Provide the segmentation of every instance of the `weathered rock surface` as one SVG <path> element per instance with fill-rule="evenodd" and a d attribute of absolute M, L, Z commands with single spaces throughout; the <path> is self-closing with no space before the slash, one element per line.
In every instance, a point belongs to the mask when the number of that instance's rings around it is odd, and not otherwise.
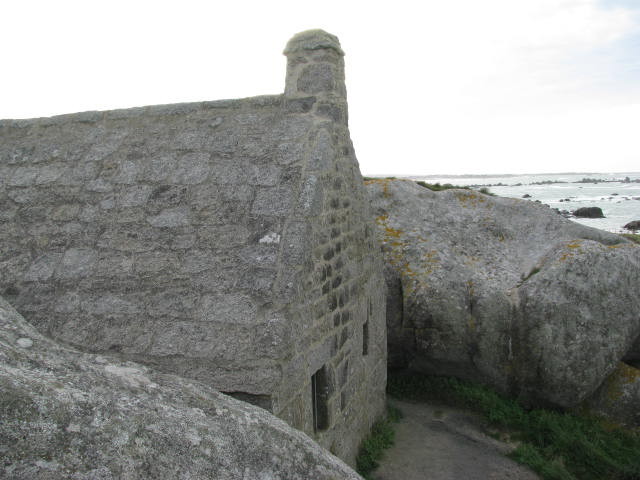
<path fill-rule="evenodd" d="M 593 218 L 604 218 L 604 215 L 600 207 L 581 207 L 572 212 L 576 217 Z"/>
<path fill-rule="evenodd" d="M 0 456 L 0 477 L 4 479 L 66 479 L 83 480 L 188 478 L 193 479 L 360 479 L 357 474 L 306 436 L 260 408 L 230 398 L 201 383 L 155 372 L 149 368 L 130 362 L 123 363 L 109 357 L 85 354 L 61 346 L 39 334 L 5 301 L 0 298 Z"/>
<path fill-rule="evenodd" d="M 531 403 L 573 406 L 593 393 L 627 352 L 640 333 L 640 296 L 640 249 L 619 236 L 577 224 L 561 217 L 545 206 L 517 199 L 491 197 L 467 190 L 430 191 L 410 181 L 373 180 L 367 187 L 375 214 L 386 260 L 386 278 L 389 289 L 387 316 L 390 366 L 411 368 L 431 373 L 447 374 L 482 381 Z"/>
<path fill-rule="evenodd" d="M 627 427 L 636 428 L 640 427 L 640 369 L 620 362 L 615 370 L 605 381 L 601 386 L 584 404 L 587 408 L 612 420 L 617 423 Z"/>

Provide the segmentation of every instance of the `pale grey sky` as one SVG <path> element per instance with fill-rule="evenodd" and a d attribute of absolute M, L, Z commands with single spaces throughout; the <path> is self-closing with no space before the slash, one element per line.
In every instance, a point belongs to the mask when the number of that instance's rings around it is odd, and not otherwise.
<path fill-rule="evenodd" d="M 282 92 L 284 86 L 285 60 L 281 53 L 290 36 L 308 28 L 322 28 L 338 36 L 346 53 L 347 79 L 351 132 L 362 171 L 366 174 L 512 173 L 578 171 L 640 171 L 640 0 L 478 0 L 354 2 L 327 0 L 322 2 L 278 1 L 124 1 L 20 0 L 0 3 L 0 40 L 2 47 L 2 74 L 0 78 L 0 118 L 27 118 L 90 110 L 99 110 L 155 104 L 233 98 Z"/>

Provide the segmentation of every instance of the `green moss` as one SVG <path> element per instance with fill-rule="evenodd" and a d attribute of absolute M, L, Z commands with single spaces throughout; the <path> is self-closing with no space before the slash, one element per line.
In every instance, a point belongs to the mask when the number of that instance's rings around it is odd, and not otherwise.
<path fill-rule="evenodd" d="M 382 458 L 384 450 L 390 448 L 394 443 L 395 432 L 392 424 L 397 422 L 402 418 L 402 414 L 400 410 L 388 405 L 386 418 L 375 423 L 370 434 L 361 444 L 356 460 L 356 471 L 366 479 L 370 479 L 369 474 L 378 467 L 378 461 Z"/>
<path fill-rule="evenodd" d="M 540 272 L 540 268 L 536 267 L 537 268 L 533 268 L 529 274 L 524 278 L 523 277 L 522 284 L 536 274 Z"/>
<path fill-rule="evenodd" d="M 634 242 L 635 243 L 640 244 L 640 234 L 638 234 L 624 233 L 620 235 Z"/>
<path fill-rule="evenodd" d="M 390 375 L 388 379 L 388 393 L 392 396 L 417 400 L 442 402 L 479 412 L 495 427 L 510 432 L 511 437 L 519 441 L 520 445 L 510 456 L 516 460 L 530 467 L 546 480 L 640 480 L 640 434 L 619 428 L 611 428 L 598 418 L 543 409 L 527 410 L 516 401 L 484 387 L 452 378 L 413 374 L 409 375 Z"/>

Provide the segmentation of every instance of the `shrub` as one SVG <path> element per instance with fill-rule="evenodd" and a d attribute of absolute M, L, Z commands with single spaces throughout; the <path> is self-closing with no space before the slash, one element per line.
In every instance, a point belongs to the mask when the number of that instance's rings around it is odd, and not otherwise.
<path fill-rule="evenodd" d="M 442 185 L 439 183 L 432 184 L 422 181 L 416 181 L 417 184 L 425 188 L 427 188 L 433 191 L 441 191 L 451 189 L 465 189 L 467 190 L 471 188 L 465 186 L 461 186 L 453 185 L 449 183 Z"/>
<path fill-rule="evenodd" d="M 487 187 L 481 187 L 478 191 L 483 194 L 490 196 L 496 196 L 495 194 L 490 191 Z"/>

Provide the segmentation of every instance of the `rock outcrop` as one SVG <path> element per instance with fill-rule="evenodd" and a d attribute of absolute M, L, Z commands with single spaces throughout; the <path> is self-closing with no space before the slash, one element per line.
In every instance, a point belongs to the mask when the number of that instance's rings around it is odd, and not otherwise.
<path fill-rule="evenodd" d="M 628 223 L 623 226 L 624 229 L 630 230 L 636 232 L 634 231 L 640 230 L 640 220 L 635 220 L 633 221 Z"/>
<path fill-rule="evenodd" d="M 593 393 L 627 353 L 640 333 L 640 298 L 637 294 L 640 283 L 640 248 L 617 235 L 586 227 L 562 218 L 546 206 L 517 199 L 491 197 L 469 190 L 430 191 L 410 181 L 372 180 L 367 185 L 386 259 L 386 278 L 389 290 L 387 315 L 390 367 L 403 367 L 482 381 L 532 404 L 574 406 Z"/>
<path fill-rule="evenodd" d="M 606 379 L 598 390 L 583 405 L 591 411 L 606 417 L 621 425 L 632 428 L 640 428 L 640 369 L 620 362 L 615 371 Z"/>
<path fill-rule="evenodd" d="M 582 207 L 573 211 L 574 216 L 578 217 L 589 218 L 604 218 L 604 215 L 600 207 Z"/>
<path fill-rule="evenodd" d="M 84 354 L 61 346 L 39 334 L 7 302 L 0 298 L 0 458 L 0 477 L 4 479 L 61 479 L 88 480 L 172 478 L 209 479 L 265 479 L 269 478 L 306 479 L 360 479 L 356 473 L 305 435 L 263 410 L 228 397 L 199 382 L 157 372 L 132 362 L 123 363 L 106 356 Z"/>

